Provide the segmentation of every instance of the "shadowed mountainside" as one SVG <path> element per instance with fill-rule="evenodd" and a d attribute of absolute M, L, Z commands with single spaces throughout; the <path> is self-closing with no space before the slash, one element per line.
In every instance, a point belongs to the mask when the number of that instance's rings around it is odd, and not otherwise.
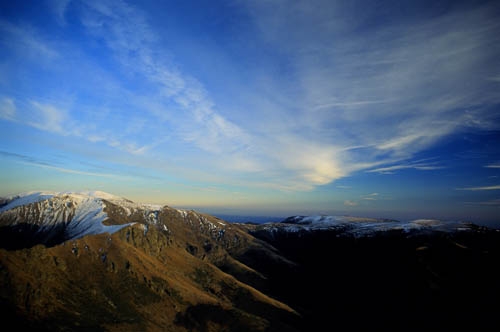
<path fill-rule="evenodd" d="M 307 331 L 355 329 L 416 330 L 430 328 L 487 330 L 499 324 L 500 273 L 497 268 L 500 261 L 500 235 L 498 231 L 469 224 L 442 225 L 437 221 L 420 221 L 405 225 L 396 221 L 345 217 L 292 217 L 281 223 L 258 225 L 228 223 L 208 215 L 165 207 L 138 204 L 106 194 L 69 194 L 31 197 L 16 205 L 16 200 L 7 200 L 0 212 L 0 303 L 3 320 L 32 330 L 55 331 L 75 330 L 112 331 Z"/>
<path fill-rule="evenodd" d="M 248 249 L 262 251 L 274 259 L 287 262 L 266 243 L 256 239 L 243 230 L 215 218 L 190 211 L 177 210 L 167 207 L 157 208 L 128 204 L 123 205 L 104 200 L 104 210 L 107 216 L 104 225 L 130 225 L 112 233 L 91 234 L 76 238 L 67 238 L 68 219 L 63 218 L 49 228 L 49 232 L 43 236 L 39 230 L 46 226 L 39 215 L 33 214 L 38 224 L 35 228 L 23 228 L 24 243 L 33 244 L 36 239 L 44 239 L 53 230 L 59 231 L 58 242 L 48 247 L 40 244 L 27 248 L 12 250 L 0 249 L 0 298 L 3 319 L 34 329 L 55 331 L 73 330 L 224 331 L 294 331 L 299 315 L 288 306 L 266 295 L 218 268 L 219 264 L 241 279 L 255 280 L 256 284 L 265 280 L 263 276 L 231 257 Z M 33 203 L 16 207 L 21 213 L 22 218 L 13 218 L 14 213 L 1 213 L 0 218 L 3 235 L 10 234 L 14 219 L 30 225 L 30 220 L 24 218 L 26 210 L 42 211 Z"/>

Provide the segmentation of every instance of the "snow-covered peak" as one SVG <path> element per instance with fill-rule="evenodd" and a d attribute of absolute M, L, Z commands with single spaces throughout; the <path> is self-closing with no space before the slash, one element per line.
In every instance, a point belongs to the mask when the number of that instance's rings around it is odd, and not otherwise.
<path fill-rule="evenodd" d="M 4 199 L 4 205 L 0 209 L 0 213 L 17 207 L 46 200 L 51 198 L 57 194 L 56 192 L 46 191 L 35 191 L 31 192 L 27 192 L 16 195 L 11 196 Z"/>
<path fill-rule="evenodd" d="M 17 207 L 30 204 L 35 203 L 53 198 L 70 198 L 78 202 L 91 199 L 100 201 L 105 200 L 118 205 L 125 205 L 129 207 L 133 206 L 138 207 L 142 205 L 134 203 L 124 198 L 101 191 L 65 191 L 61 192 L 47 191 L 33 191 L 31 192 L 26 192 L 11 196 L 4 199 L 4 205 L 0 207 L 0 213 Z"/>
<path fill-rule="evenodd" d="M 333 230 L 347 235 L 362 236 L 370 236 L 378 232 L 391 231 L 415 232 L 438 231 L 442 231 L 446 232 L 467 230 L 470 229 L 470 224 L 461 222 L 445 221 L 430 219 L 422 219 L 406 222 L 395 221 L 397 220 L 358 217 L 344 216 L 294 216 L 286 219 L 280 223 L 263 224 L 260 228 L 266 229 L 273 232 L 278 231 L 294 232 L 328 230 Z"/>
<path fill-rule="evenodd" d="M 104 200 L 118 204 L 122 202 L 134 203 L 129 200 L 125 198 L 101 191 L 68 191 L 64 192 L 60 192 L 56 194 L 59 195 L 68 195 L 77 199 L 86 199 L 91 198 L 95 199 Z"/>
<path fill-rule="evenodd" d="M 295 216 L 285 219 L 282 223 L 302 225 L 309 225 L 314 227 L 331 226 L 348 223 L 377 223 L 398 222 L 394 220 L 385 219 L 369 218 L 360 217 L 344 216 L 331 216 L 319 215 L 317 216 Z"/>
<path fill-rule="evenodd" d="M 115 203 L 124 202 L 128 204 L 135 204 L 125 199 L 102 192 L 53 192 L 41 191 L 18 194 L 3 200 L 3 205 L 0 209 L 0 225 L 14 227 L 29 227 L 36 229 L 37 236 L 42 238 L 41 243 L 48 243 L 54 237 L 66 240 L 78 238 L 92 234 L 113 233 L 130 224 L 110 225 L 104 225 L 103 222 L 109 218 L 105 210 L 106 202 L 111 201 Z"/>
<path fill-rule="evenodd" d="M 108 200 L 123 200 L 124 198 L 105 192 L 101 191 L 83 191 L 85 192 L 81 192 L 81 193 L 86 195 L 103 199 Z"/>

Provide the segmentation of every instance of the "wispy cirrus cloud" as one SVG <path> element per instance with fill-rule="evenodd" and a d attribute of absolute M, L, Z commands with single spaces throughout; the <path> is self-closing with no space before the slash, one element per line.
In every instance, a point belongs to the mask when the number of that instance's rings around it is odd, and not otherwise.
<path fill-rule="evenodd" d="M 463 204 L 468 205 L 473 205 L 487 207 L 500 207 L 500 199 L 491 199 L 493 200 L 481 201 L 472 201 L 466 202 Z"/>
<path fill-rule="evenodd" d="M 66 168 L 38 163 L 28 162 L 20 162 L 23 164 L 31 166 L 53 170 L 62 173 L 81 175 L 96 177 L 115 178 L 120 178 L 122 177 L 115 174 L 91 172 L 84 171 L 73 169 Z"/>
<path fill-rule="evenodd" d="M 490 186 L 486 186 L 474 187 L 456 188 L 456 190 L 475 191 L 487 191 L 496 190 L 500 190 L 500 185 L 494 185 Z"/>
<path fill-rule="evenodd" d="M 125 177 L 116 174 L 101 172 L 95 172 L 84 170 L 65 167 L 58 165 L 53 162 L 46 161 L 36 157 L 5 151 L 0 151 L 0 157 L 7 158 L 21 164 L 39 168 L 47 169 L 56 171 L 62 173 L 81 175 L 96 177 L 114 178 L 116 179 Z"/>
<path fill-rule="evenodd" d="M 500 199 L 496 199 L 487 201 L 479 202 L 480 205 L 487 206 L 500 206 Z"/>
<path fill-rule="evenodd" d="M 365 171 L 369 173 L 392 174 L 396 172 L 396 171 L 408 169 L 413 169 L 423 171 L 427 171 L 443 169 L 444 167 L 435 163 L 421 162 L 407 162 L 389 166 L 372 169 Z"/>
<path fill-rule="evenodd" d="M 18 109 L 13 98 L 4 98 L 0 104 L 0 118 L 10 121 L 22 124 L 50 133 L 68 137 L 69 136 L 82 139 L 92 143 L 104 143 L 109 146 L 132 155 L 142 155 L 149 150 L 162 143 L 164 139 L 160 138 L 152 139 L 145 144 L 140 144 L 124 137 L 126 135 L 120 136 L 120 132 L 106 131 L 97 132 L 100 128 L 96 126 L 89 128 L 88 125 L 81 123 L 73 116 L 76 110 L 64 105 L 29 100 L 25 102 L 21 102 L 22 107 Z M 126 131 L 125 134 L 130 134 Z"/>
<path fill-rule="evenodd" d="M 362 197 L 363 200 L 374 201 L 378 199 L 379 193 L 373 193 L 363 196 Z"/>
<path fill-rule="evenodd" d="M 356 1 L 345 4 L 340 2 L 314 1 L 303 3 L 288 1 L 269 2 L 263 1 L 250 1 L 246 3 L 253 14 L 263 38 L 292 59 L 289 69 L 288 82 L 272 81 L 271 90 L 282 99 L 293 99 L 300 110 L 296 113 L 296 121 L 291 123 L 290 130 L 302 131 L 297 136 L 310 139 L 338 149 L 362 145 L 362 154 L 354 150 L 336 156 L 342 171 L 331 177 L 332 181 L 340 176 L 379 165 L 400 164 L 381 168 L 372 171 L 388 172 L 408 168 L 424 170 L 436 169 L 440 166 L 415 164 L 411 159 L 415 154 L 428 148 L 445 137 L 466 129 L 496 128 L 498 123 L 490 108 L 500 102 L 496 84 L 489 80 L 488 66 L 500 53 L 498 46 L 500 27 L 495 15 L 500 9 L 492 3 L 472 9 L 453 8 L 433 17 L 388 22 L 374 30 L 366 29 L 364 21 L 380 20 L 392 10 L 390 6 L 382 8 Z M 295 88 L 289 95 L 287 89 L 277 88 L 294 84 L 302 88 L 299 94 Z M 357 10 L 357 15 L 348 15 Z"/>
<path fill-rule="evenodd" d="M 82 22 L 87 29 L 104 40 L 120 63 L 154 85 L 158 92 L 157 98 L 164 103 L 173 102 L 182 114 L 179 118 L 184 121 L 174 123 L 180 136 L 187 141 L 195 144 L 200 148 L 209 152 L 225 153 L 244 143 L 245 133 L 241 127 L 229 120 L 216 110 L 215 104 L 202 84 L 195 78 L 188 74 L 181 72 L 174 61 L 166 61 L 168 50 L 158 45 L 158 37 L 151 28 L 142 12 L 136 8 L 122 1 L 91 1 L 87 3 L 89 10 L 84 12 Z M 106 24 L 101 23 L 106 20 Z"/>
<path fill-rule="evenodd" d="M 0 150 L 0 156 L 7 158 L 9 158 L 16 161 L 20 161 L 30 163 L 35 163 L 44 164 L 48 165 L 48 163 L 38 160 L 35 158 L 25 155 L 22 154 L 5 151 Z"/>
<path fill-rule="evenodd" d="M 33 127 L 43 130 L 60 134 L 65 135 L 70 134 L 66 131 L 65 124 L 68 117 L 66 111 L 62 109 L 58 108 L 53 105 L 49 104 L 43 104 L 35 101 L 31 101 L 31 105 L 33 110 L 32 116 L 30 116 L 27 124 Z"/>
<path fill-rule="evenodd" d="M 337 163 L 337 152 L 328 145 L 306 140 L 299 136 L 286 131 L 281 134 L 263 137 L 248 130 L 247 124 L 238 124 L 230 120 L 218 110 L 205 87 L 195 78 L 179 70 L 174 62 L 160 58 L 166 50 L 162 51 L 156 47 L 158 38 L 150 28 L 142 13 L 124 2 L 116 3 L 90 2 L 82 18 L 83 24 L 91 33 L 104 39 L 114 55 L 123 66 L 139 75 L 154 85 L 159 94 L 154 96 L 159 102 L 159 108 L 155 107 L 150 114 L 162 122 L 167 121 L 175 136 L 207 153 L 204 159 L 207 166 L 219 167 L 232 173 L 258 173 L 266 179 L 261 185 L 288 190 L 311 190 L 314 186 L 325 184 L 346 174 Z M 168 116 L 169 111 L 165 104 L 173 105 L 180 112 L 175 116 Z M 113 146 L 120 146 L 119 141 L 114 141 Z M 250 181 L 249 185 L 257 185 L 254 181 Z M 105 18 L 107 25 L 100 23 Z M 136 151 L 136 149 L 127 149 L 127 151 Z"/>
<path fill-rule="evenodd" d="M 4 97 L 0 100 L 0 118 L 7 120 L 12 120 L 15 118 L 16 112 L 16 107 L 12 98 Z"/>
<path fill-rule="evenodd" d="M 66 20 L 65 15 L 68 7 L 71 1 L 72 0 L 48 0 L 48 4 L 59 24 L 64 25 L 66 24 Z"/>
<path fill-rule="evenodd" d="M 23 124 L 41 130 L 66 136 L 73 134 L 71 131 L 72 124 L 68 121 L 70 118 L 65 109 L 50 103 L 43 103 L 33 100 L 27 100 L 20 103 L 20 107 L 16 106 L 17 101 L 13 98 L 9 97 L 5 97 L 0 100 L 0 118 L 6 120 Z"/>
<path fill-rule="evenodd" d="M 42 86 L 34 95 L 10 91 L 14 96 L 7 96 L 1 100 L 1 115 L 3 119 L 22 124 L 55 134 L 85 139 L 93 143 L 104 143 L 109 146 L 134 155 L 141 155 L 163 142 L 165 137 L 155 137 L 146 141 L 141 137 L 122 132 L 122 128 L 146 119 L 149 129 L 159 129 L 157 116 L 136 115 L 130 118 L 131 112 L 124 110 L 124 107 L 130 108 L 130 102 L 136 109 L 141 106 L 140 99 L 119 83 L 121 78 L 114 73 L 104 70 L 100 65 L 84 54 L 78 45 L 73 44 L 68 40 L 53 40 L 49 43 L 39 28 L 25 24 L 16 24 L 1 20 L 0 25 L 2 36 L 0 42 L 4 44 L 5 50 L 18 53 L 21 59 L 27 60 L 29 65 L 35 59 L 45 61 L 45 71 L 36 75 L 45 76 L 43 83 L 50 81 L 47 77 L 54 75 L 55 79 L 68 82 L 70 94 L 64 88 L 59 91 Z M 104 25 L 112 31 L 97 31 L 109 42 L 117 58 L 122 58 L 120 63 L 128 69 L 145 67 L 148 57 L 145 53 L 151 51 L 148 44 L 152 35 L 141 15 L 136 15 L 134 8 L 121 1 L 111 2 L 88 2 L 72 1 L 76 5 L 72 13 L 86 23 L 93 22 L 96 28 L 89 23 L 86 28 L 95 32 Z M 63 26 L 65 16 L 71 1 L 51 1 L 49 6 L 53 13 Z M 19 85 L 35 85 L 41 82 L 23 80 L 23 76 L 16 73 L 12 76 L 19 77 Z M 60 77 L 59 67 L 66 73 L 77 76 L 74 81 L 67 81 L 67 77 Z M 141 58 L 146 60 L 139 62 L 130 55 L 139 50 L 144 53 Z M 57 48 L 63 49 L 67 57 L 59 59 Z M 72 57 L 76 58 L 81 69 L 75 68 Z M 140 69 L 144 75 L 149 74 L 146 69 Z M 88 8 L 96 8 L 91 14 Z M 151 68 L 160 63 L 149 64 Z M 78 97 L 79 92 L 86 98 Z M 82 103 L 71 102 L 75 99 Z M 108 32 L 112 36 L 104 36 Z M 6 78 L 11 73 L 5 73 Z"/>
<path fill-rule="evenodd" d="M 497 163 L 493 164 L 489 164 L 484 166 L 485 168 L 489 168 L 498 169 L 500 168 L 500 163 Z"/>
<path fill-rule="evenodd" d="M 36 29 L 29 25 L 17 25 L 7 21 L 0 19 L 0 44 L 3 44 L 5 48 L 17 53 L 18 55 L 27 56 L 40 61 L 44 59 L 54 59 L 59 57 L 59 52 L 42 36 L 38 33 Z"/>
<path fill-rule="evenodd" d="M 0 117 L 55 134 L 104 144 L 126 154 L 186 169 L 186 177 L 222 180 L 243 185 L 297 191 L 307 191 L 358 172 L 391 173 L 404 169 L 433 170 L 443 168 L 438 162 L 414 160 L 415 156 L 447 136 L 465 130 L 495 129 L 499 125 L 492 107 L 499 104 L 498 83 L 490 69 L 500 55 L 500 25 L 497 19 L 498 6 L 490 3 L 470 10 L 452 6 L 435 15 L 399 20 L 386 13 L 392 9 L 355 0 L 348 5 L 341 2 L 317 0 L 306 2 L 286 1 L 241 1 L 234 5 L 244 11 L 245 23 L 237 27 L 238 38 L 249 41 L 247 46 L 232 40 L 231 47 L 238 48 L 244 63 L 214 42 L 216 51 L 203 53 L 205 68 L 223 58 L 234 72 L 232 76 L 208 78 L 203 74 L 206 69 L 191 70 L 173 53 L 172 42 L 156 30 L 151 17 L 136 4 L 123 1 L 74 1 L 52 2 L 52 13 L 59 22 L 60 36 L 65 36 L 67 14 L 77 19 L 70 26 L 77 35 L 74 40 L 49 39 L 36 28 L 18 23 L 0 21 L 1 41 L 8 51 L 35 59 L 39 55 L 53 64 L 42 76 L 56 75 L 52 85 L 38 95 L 10 93 L 0 103 Z M 238 83 L 227 96 L 216 92 L 211 83 L 225 81 Z M 17 72 L 12 77 L 24 77 Z"/>

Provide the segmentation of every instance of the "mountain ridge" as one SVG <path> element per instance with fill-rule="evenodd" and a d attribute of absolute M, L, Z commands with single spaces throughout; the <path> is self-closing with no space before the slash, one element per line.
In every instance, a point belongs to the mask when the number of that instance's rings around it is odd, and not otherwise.
<path fill-rule="evenodd" d="M 418 330 L 427 326 L 483 328 L 495 323 L 495 313 L 500 307 L 483 305 L 500 296 L 500 273 L 494 268 L 500 259 L 500 231 L 471 224 L 426 220 L 399 222 L 393 220 L 342 216 L 294 216 L 279 223 L 257 224 L 230 223 L 211 215 L 164 206 L 137 203 L 104 192 L 32 192 L 8 198 L 0 211 L 0 312 L 5 321 L 36 330 L 64 331 L 68 330 L 123 331 L 300 331 L 321 330 L 333 323 L 358 329 L 381 328 L 388 330 Z"/>
<path fill-rule="evenodd" d="M 166 328 L 175 331 L 195 330 L 208 331 L 230 328 L 234 330 L 276 331 L 275 325 L 286 331 L 296 331 L 292 324 L 299 316 L 292 308 L 255 288 L 251 284 L 265 283 L 265 277 L 239 260 L 237 256 L 250 249 L 287 264 L 286 259 L 279 256 L 272 247 L 254 238 L 237 226 L 197 212 L 137 203 L 104 193 L 55 193 L 39 192 L 19 195 L 11 198 L 0 213 L 0 269 L 0 305 L 8 312 L 22 321 L 26 321 L 30 328 L 43 326 L 48 330 L 112 330 L 116 329 L 161 331 Z M 79 214 L 77 210 L 84 208 L 87 214 Z M 166 310 L 170 313 L 160 317 L 162 310 Z M 72 232 L 76 228 L 81 232 Z"/>

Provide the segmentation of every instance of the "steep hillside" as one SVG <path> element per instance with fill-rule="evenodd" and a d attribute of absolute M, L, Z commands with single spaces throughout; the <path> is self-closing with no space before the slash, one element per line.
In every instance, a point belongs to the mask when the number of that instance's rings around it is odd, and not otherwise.
<path fill-rule="evenodd" d="M 394 220 L 337 216 L 297 216 L 288 218 L 281 223 L 253 224 L 231 224 L 215 217 L 195 212 L 134 202 L 102 192 L 68 193 L 37 192 L 4 199 L 0 211 L 0 311 L 4 322 L 32 330 L 53 331 L 298 331 L 349 330 L 419 331 L 432 328 L 445 330 L 462 329 L 481 331 L 500 325 L 498 316 L 500 292 L 500 232 L 471 224 L 430 220 L 399 222 Z"/>
<path fill-rule="evenodd" d="M 4 235 L 18 233 L 17 239 L 24 238 L 24 249 L 13 250 L 0 249 L 0 296 L 4 317 L 33 329 L 50 330 L 87 330 L 216 331 L 227 330 L 270 331 L 293 330 L 298 317 L 294 310 L 219 269 L 217 264 L 243 279 L 264 280 L 263 276 L 232 257 L 246 248 L 253 248 L 282 260 L 271 248 L 239 228 L 214 218 L 193 212 L 159 207 L 146 206 L 107 196 L 71 193 L 26 200 L 19 206 L 11 199 L 12 208 L 5 204 L 0 217 Z M 9 249 L 13 249 L 14 243 L 1 241 Z"/>
<path fill-rule="evenodd" d="M 273 245 L 283 255 L 297 264 L 296 274 L 283 274 L 283 270 L 267 266 L 259 267 L 259 260 L 249 265 L 258 270 L 268 269 L 267 276 L 272 282 L 270 295 L 279 299 L 292 306 L 303 315 L 303 321 L 312 330 L 322 330 L 334 321 L 336 326 L 349 326 L 349 330 L 366 330 L 379 329 L 397 331 L 419 331 L 429 329 L 489 331 L 500 325 L 498 316 L 500 292 L 500 231 L 467 223 L 444 222 L 436 220 L 418 220 L 406 223 L 384 220 L 329 216 L 325 217 L 290 217 L 282 223 L 245 226 L 251 234 Z"/>

